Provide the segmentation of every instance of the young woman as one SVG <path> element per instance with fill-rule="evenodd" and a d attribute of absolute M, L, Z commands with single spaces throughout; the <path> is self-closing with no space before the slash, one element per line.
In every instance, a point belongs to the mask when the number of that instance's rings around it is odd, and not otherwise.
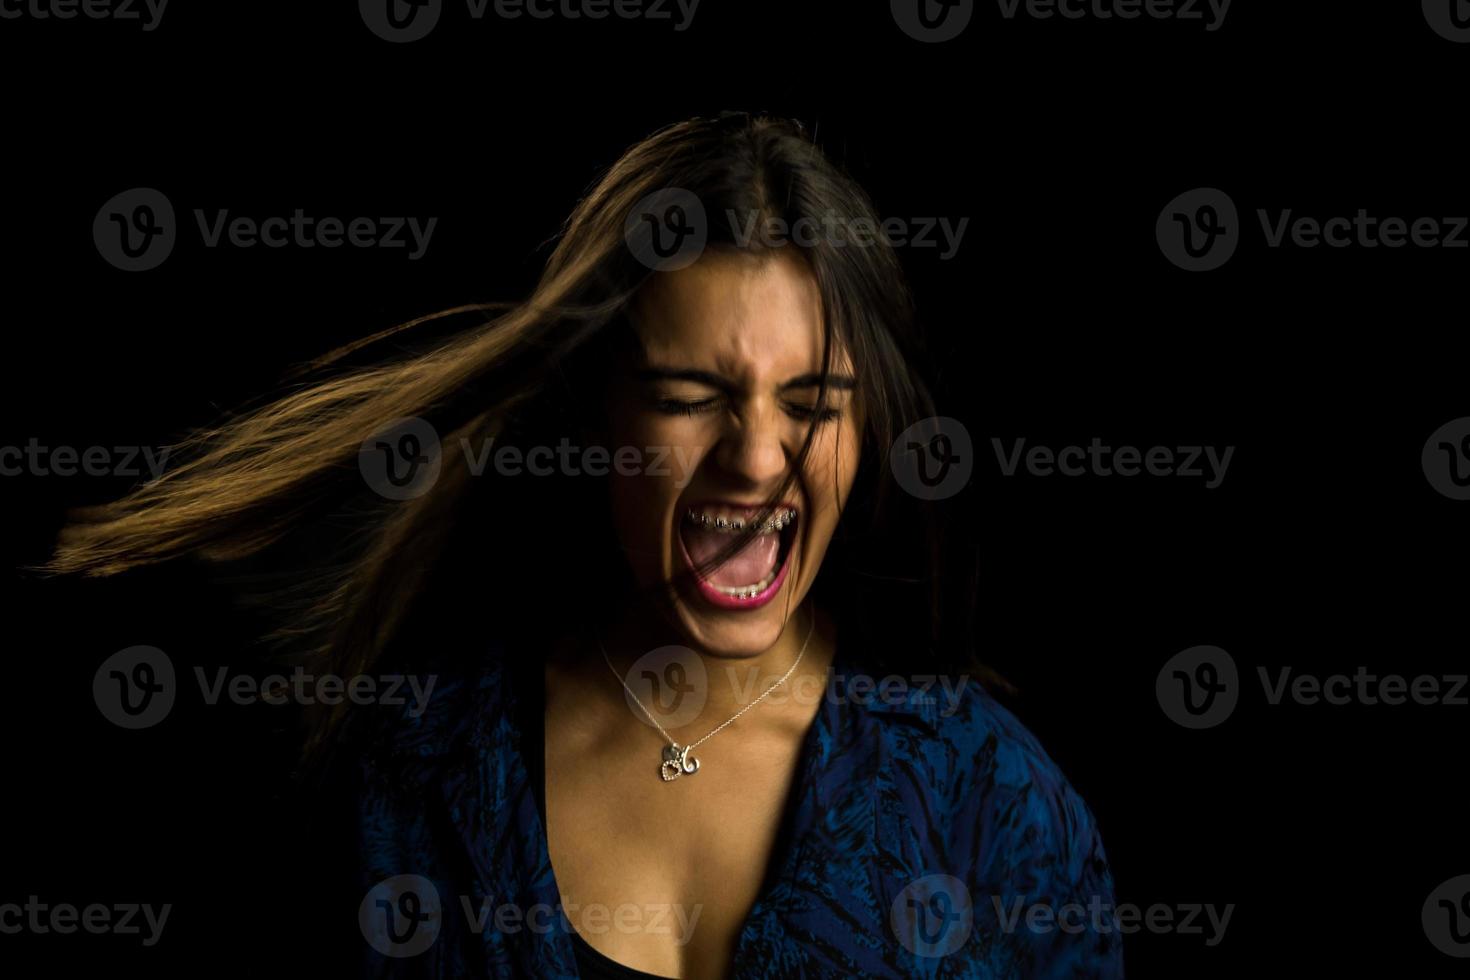
<path fill-rule="evenodd" d="M 843 976 L 1120 977 L 1121 947 L 1096 910 L 1112 910 L 1112 880 L 1091 814 L 1030 734 L 978 684 L 966 604 L 973 592 L 929 504 L 897 487 L 890 453 L 900 432 L 937 414 L 918 376 L 911 304 L 897 260 L 864 193 L 791 120 L 728 114 L 671 126 L 629 149 L 575 208 L 531 298 L 411 354 L 347 367 L 359 344 L 318 364 L 326 375 L 186 443 L 188 462 L 65 529 L 53 568 L 102 575 L 190 554 L 221 563 L 260 559 L 300 570 L 280 637 L 322 674 L 433 677 L 427 709 L 330 707 L 312 721 L 306 768 L 347 795 L 366 975 L 585 977 Z"/>

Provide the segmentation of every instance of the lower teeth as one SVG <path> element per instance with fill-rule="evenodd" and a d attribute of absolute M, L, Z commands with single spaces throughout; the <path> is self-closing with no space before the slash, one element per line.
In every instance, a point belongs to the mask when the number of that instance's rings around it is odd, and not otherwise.
<path fill-rule="evenodd" d="M 776 575 L 774 571 L 760 582 L 752 586 L 747 586 L 736 588 L 731 588 L 716 586 L 723 594 L 736 598 L 745 599 L 754 598 L 770 586 Z"/>

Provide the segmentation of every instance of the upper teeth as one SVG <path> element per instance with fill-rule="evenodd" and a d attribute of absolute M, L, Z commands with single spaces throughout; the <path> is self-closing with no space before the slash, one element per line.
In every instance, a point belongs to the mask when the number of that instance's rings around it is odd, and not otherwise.
<path fill-rule="evenodd" d="M 746 529 L 747 521 L 743 518 L 715 515 L 691 509 L 687 512 L 687 518 L 692 522 L 721 532 L 732 533 L 740 532 Z M 768 519 L 758 533 L 768 533 L 782 529 L 795 521 L 797 513 L 793 508 L 776 512 L 772 518 Z"/>

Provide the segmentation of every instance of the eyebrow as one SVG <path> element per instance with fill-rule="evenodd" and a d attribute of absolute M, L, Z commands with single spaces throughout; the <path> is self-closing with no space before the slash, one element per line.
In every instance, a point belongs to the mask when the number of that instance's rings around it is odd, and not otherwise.
<path fill-rule="evenodd" d="M 687 381 L 726 391 L 734 390 L 736 386 L 727 379 L 715 373 L 694 369 L 683 369 L 648 367 L 637 370 L 636 375 L 642 382 L 675 381 Z M 820 388 L 821 374 L 812 373 L 799 376 L 780 385 L 780 391 L 813 388 Z M 846 374 L 829 374 L 827 380 L 829 389 L 850 391 L 856 388 L 856 378 Z"/>

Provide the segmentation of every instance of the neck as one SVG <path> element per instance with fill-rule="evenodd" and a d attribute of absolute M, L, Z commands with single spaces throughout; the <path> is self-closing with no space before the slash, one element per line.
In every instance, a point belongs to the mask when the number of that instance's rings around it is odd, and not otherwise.
<path fill-rule="evenodd" d="M 682 722 L 689 711 L 679 712 L 677 699 L 680 688 L 703 705 L 696 715 L 677 727 L 698 735 L 760 697 L 790 671 L 785 681 L 768 695 L 759 710 L 774 715 L 785 715 L 784 708 L 802 713 L 801 706 L 821 696 L 834 650 L 831 625 L 809 601 L 791 612 L 779 637 L 769 648 L 749 656 L 729 656 L 694 647 L 660 616 L 628 611 L 598 631 L 601 642 L 617 674 L 627 682 L 642 703 L 673 734 L 679 734 L 669 721 Z M 587 661 L 605 680 L 611 694 L 622 695 L 622 691 L 595 649 Z M 642 660 L 649 652 L 664 647 L 680 647 L 687 653 L 675 653 L 658 664 Z M 698 681 L 702 666 L 703 682 Z"/>

